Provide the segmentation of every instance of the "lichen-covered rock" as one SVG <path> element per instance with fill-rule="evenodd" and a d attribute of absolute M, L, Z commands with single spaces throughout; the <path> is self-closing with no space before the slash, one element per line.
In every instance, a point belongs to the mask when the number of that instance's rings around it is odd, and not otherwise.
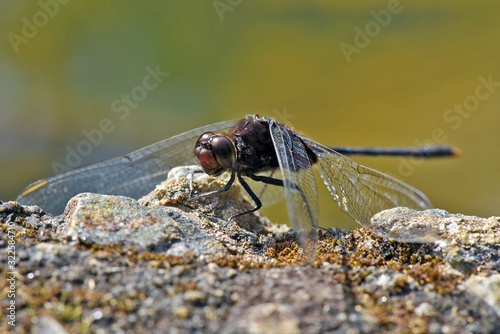
<path fill-rule="evenodd" d="M 478 297 L 483 300 L 496 311 L 497 314 L 500 318 L 500 274 L 496 273 L 497 274 L 485 275 L 471 275 L 464 284 L 463 288 L 472 294 Z"/>
<path fill-rule="evenodd" d="M 6 279 L 0 280 L 0 307 L 5 310 L 12 299 L 16 302 L 16 327 L 10 327 L 6 317 L 1 318 L 0 331 L 31 332 L 50 331 L 76 333 L 101 332 L 185 332 L 221 333 L 284 332 L 291 333 L 381 333 L 496 333 L 500 327 L 499 218 L 493 217 L 488 219 L 450 214 L 441 210 L 418 212 L 402 208 L 383 211 L 371 223 L 384 229 L 379 231 L 410 235 L 409 231 L 432 237 L 434 241 L 429 243 L 404 243 L 383 238 L 364 228 L 349 231 L 333 230 L 331 234 L 319 233 L 315 258 L 308 262 L 294 235 L 287 227 L 274 225 L 259 214 L 252 213 L 228 222 L 228 217 L 254 207 L 235 186 L 228 192 L 193 199 L 199 194 L 223 188 L 227 180 L 194 173 L 193 189 L 189 189 L 192 167 L 171 170 L 167 180 L 139 201 L 123 197 L 81 193 L 70 201 L 63 216 L 52 217 L 35 206 L 26 207 L 14 202 L 0 203 L 0 251 L 4 260 L 9 256 L 10 240 L 15 240 L 15 261 L 12 269 L 5 260 L 0 263 L 4 277 L 15 271 L 15 298 L 8 297 L 10 283 Z"/>
<path fill-rule="evenodd" d="M 142 250 L 150 250 L 160 252 L 166 252 L 172 244 L 181 239 L 181 233 L 177 224 L 167 211 L 147 208 L 138 204 L 136 200 L 125 197 L 83 193 L 71 199 L 65 212 L 66 220 L 65 226 L 60 232 L 59 237 L 71 240 L 78 240 L 78 242 L 99 245 L 120 245 Z"/>
<path fill-rule="evenodd" d="M 204 174 L 192 173 L 193 169 L 188 167 L 173 168 L 165 182 L 157 186 L 153 192 L 138 201 L 126 197 L 84 193 L 76 196 L 70 200 L 63 216 L 65 222 L 59 230 L 58 238 L 65 240 L 71 240 L 92 245 L 111 245 L 140 250 L 146 250 L 180 256 L 190 253 L 200 256 L 206 254 L 254 254 L 256 248 L 262 248 L 262 244 L 270 240 L 265 234 L 272 230 L 281 230 L 257 213 L 244 215 L 231 221 L 219 218 L 224 211 L 228 215 L 244 212 L 252 208 L 251 204 L 244 199 L 238 187 L 233 187 L 230 191 L 193 200 L 190 193 L 188 176 L 194 175 L 195 191 L 207 192 L 223 188 L 224 181 Z M 289 228 L 282 226 L 282 232 Z"/>
<path fill-rule="evenodd" d="M 393 226 L 395 230 L 403 230 L 402 226 L 418 226 L 421 234 L 434 235 L 434 251 L 449 264 L 462 270 L 476 270 L 493 269 L 500 272 L 500 217 L 481 218 L 459 214 L 451 214 L 443 210 L 435 209 L 423 211 L 417 211 L 406 208 L 397 208 L 379 212 L 372 220 L 373 225 L 382 226 Z"/>

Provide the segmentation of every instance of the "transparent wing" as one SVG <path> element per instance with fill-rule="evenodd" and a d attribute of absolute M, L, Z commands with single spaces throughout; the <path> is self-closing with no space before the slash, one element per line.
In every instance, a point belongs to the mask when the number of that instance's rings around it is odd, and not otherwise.
<path fill-rule="evenodd" d="M 194 164 L 194 150 L 195 142 L 202 133 L 209 131 L 217 131 L 230 129 L 236 124 L 236 120 L 211 124 L 180 134 L 145 147 L 126 155 L 75 169 L 49 178 L 40 180 L 30 185 L 18 196 L 17 201 L 23 204 L 32 205 L 38 205 L 49 213 L 58 214 L 62 213 L 68 200 L 75 195 L 84 192 L 91 192 L 105 194 L 121 195 L 135 198 L 139 198 L 151 191 L 159 183 L 164 180 L 170 169 L 177 166 Z"/>
<path fill-rule="evenodd" d="M 287 129 L 280 126 L 277 122 L 270 120 L 270 129 L 274 146 L 277 154 L 284 185 L 284 191 L 290 218 L 295 231 L 310 230 L 317 225 L 319 213 L 319 206 L 318 193 L 313 171 L 307 152 L 302 142 L 294 133 Z"/>
<path fill-rule="evenodd" d="M 380 235 L 401 241 L 427 242 L 434 240 L 436 233 L 434 229 L 418 226 L 407 226 L 403 228 L 386 222 L 385 226 L 378 226 L 371 222 L 371 218 L 377 213 L 383 210 L 400 206 L 418 210 L 431 209 L 432 205 L 429 200 L 422 192 L 395 178 L 359 164 L 327 147 L 313 141 L 305 137 L 301 137 L 302 141 L 318 156 L 320 173 L 323 180 L 330 193 L 341 209 L 361 225 L 372 229 Z"/>

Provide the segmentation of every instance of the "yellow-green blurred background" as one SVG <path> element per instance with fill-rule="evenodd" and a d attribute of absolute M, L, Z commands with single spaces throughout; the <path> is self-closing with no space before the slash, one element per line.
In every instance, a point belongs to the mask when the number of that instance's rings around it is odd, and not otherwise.
<path fill-rule="evenodd" d="M 321 143 L 338 146 L 411 146 L 430 139 L 434 130 L 441 128 L 447 144 L 459 147 L 463 153 L 460 158 L 427 161 L 402 176 L 399 158 L 364 158 L 357 161 L 400 178 L 427 194 L 435 206 L 453 212 L 483 216 L 500 215 L 500 156 L 499 152 L 500 90 L 498 84 L 466 117 L 446 112 L 456 104 L 473 101 L 481 77 L 500 83 L 500 2 L 496 1 L 305 1 L 84 1 L 43 0 L 39 1 L 1 1 L 0 26 L 0 200 L 13 200 L 28 183 L 54 174 L 53 161 L 64 163 L 68 146 L 74 149 L 84 137 L 82 131 L 98 128 L 101 119 L 110 118 L 115 126 L 80 164 L 85 164 L 127 153 L 151 143 L 202 125 L 255 113 L 288 121 L 298 130 Z M 170 74 L 122 120 L 111 108 L 112 102 L 142 83 L 148 66 Z M 321 225 L 355 227 L 354 223 L 338 209 L 321 185 Z M 340 46 L 355 45 L 356 31 L 370 29 L 369 41 L 358 38 L 358 50 L 347 59 Z M 264 210 L 275 221 L 288 221 L 284 204 Z M 390 9 L 395 11 L 382 25 L 374 19 Z M 40 25 L 35 33 L 25 26 L 30 23 Z"/>

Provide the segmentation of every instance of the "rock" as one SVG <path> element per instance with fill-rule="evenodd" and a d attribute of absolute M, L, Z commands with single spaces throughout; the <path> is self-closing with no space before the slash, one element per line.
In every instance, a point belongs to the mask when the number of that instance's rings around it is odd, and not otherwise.
<path fill-rule="evenodd" d="M 36 321 L 32 329 L 32 333 L 35 334 L 67 334 L 67 332 L 64 328 L 58 321 L 53 318 L 49 316 L 41 316 L 36 319 Z"/>
<path fill-rule="evenodd" d="M 500 274 L 494 274 L 492 275 L 472 275 L 464 284 L 464 288 L 470 293 L 475 295 L 483 300 L 494 309 L 500 318 Z"/>
<path fill-rule="evenodd" d="M 291 334 L 300 333 L 299 319 L 293 312 L 291 306 L 284 304 L 266 303 L 248 307 L 248 308 L 243 317 L 232 323 L 230 327 L 225 329 L 222 333 L 246 332 L 253 333 L 289 333 Z"/>
<path fill-rule="evenodd" d="M 61 229 L 58 235 L 59 239 L 77 240 L 81 243 L 86 243 L 96 245 L 112 245 L 144 251 L 149 250 L 161 253 L 169 253 L 181 256 L 191 252 L 197 255 L 212 253 L 228 253 L 228 248 L 238 252 L 244 252 L 244 248 L 238 248 L 236 242 L 225 234 L 221 234 L 222 225 L 226 223 L 222 219 L 215 218 L 213 223 L 201 220 L 195 212 L 185 212 L 175 207 L 166 207 L 155 205 L 143 206 L 134 199 L 118 196 L 83 193 L 71 199 L 65 211 L 66 226 Z M 249 233 L 245 235 L 250 240 L 256 235 Z"/>
<path fill-rule="evenodd" d="M 388 237 L 395 240 L 406 242 L 419 242 L 426 243 L 438 240 L 439 228 L 437 220 L 443 217 L 448 213 L 443 210 L 435 210 L 417 211 L 406 208 L 395 208 L 377 213 L 371 220 L 370 228 L 377 234 L 384 237 Z"/>
<path fill-rule="evenodd" d="M 99 332 L 162 332 L 247 333 L 256 332 L 321 333 L 325 332 L 352 333 L 407 332 L 494 333 L 500 326 L 499 293 L 500 269 L 499 217 L 483 218 L 451 214 L 441 210 L 418 212 L 403 208 L 387 210 L 374 217 L 372 225 L 376 231 L 362 228 L 347 232 L 334 229 L 331 234 L 318 233 L 316 258 L 307 263 L 304 253 L 289 228 L 273 224 L 256 212 L 228 221 L 228 217 L 254 207 L 236 186 L 221 194 L 195 198 L 190 197 L 189 177 L 194 168 L 186 167 L 172 170 L 165 182 L 139 201 L 123 197 L 81 193 L 70 201 L 63 215 L 54 217 L 35 206 L 22 206 L 14 202 L 0 203 L 1 249 L 3 259 L 7 259 L 11 245 L 15 248 L 15 259 L 10 269 L 6 260 L 0 263 L 3 273 L 15 271 L 16 331 Z M 223 188 L 227 180 L 194 173 L 193 196 Z M 10 286 L 7 280 L 0 280 L 0 307 L 5 309 L 12 299 L 7 296 Z M 430 243 L 405 243 L 379 237 L 376 233 L 408 238 L 413 241 L 431 236 Z M 1 333 L 12 329 L 5 317 L 0 324 Z"/>
<path fill-rule="evenodd" d="M 158 252 L 166 252 L 172 244 L 181 239 L 181 232 L 177 224 L 171 216 L 171 212 L 155 208 L 147 208 L 138 204 L 136 200 L 125 197 L 83 193 L 72 198 L 69 202 L 65 212 L 67 225 L 60 231 L 59 238 L 77 240 L 81 243 L 87 243 L 99 245 L 118 245 L 143 250 L 152 250 Z"/>
<path fill-rule="evenodd" d="M 179 256 L 183 256 L 192 253 L 198 256 L 206 254 L 248 253 L 248 248 L 260 242 L 258 232 L 265 232 L 266 227 L 272 228 L 272 224 L 257 213 L 245 215 L 236 219 L 237 224 L 218 218 L 225 211 L 229 215 L 244 212 L 253 207 L 245 200 L 237 186 L 222 194 L 202 198 L 196 202 L 189 197 L 189 177 L 193 169 L 188 167 L 181 167 L 171 170 L 166 181 L 162 183 L 151 193 L 138 201 L 127 197 L 84 193 L 76 196 L 70 200 L 64 213 L 66 225 L 60 230 L 59 237 L 96 245 L 113 245 L 140 250 L 147 250 Z M 225 181 L 203 174 L 194 174 L 195 191 L 203 193 L 223 188 Z M 237 232 L 232 235 L 224 232 L 236 228 Z"/>
<path fill-rule="evenodd" d="M 491 269 L 500 270 L 500 255 L 499 251 L 500 239 L 500 217 L 481 218 L 459 214 L 451 214 L 443 210 L 435 209 L 423 211 L 416 211 L 406 208 L 397 208 L 383 211 L 375 215 L 372 220 L 372 226 L 381 226 L 380 230 L 387 230 L 392 226 L 394 230 L 400 231 L 407 227 L 407 232 L 397 233 L 409 236 L 411 232 L 415 232 L 418 236 L 414 241 L 422 241 L 420 237 L 430 238 L 431 234 L 435 245 L 434 252 L 451 265 L 462 270 L 483 269 Z"/>

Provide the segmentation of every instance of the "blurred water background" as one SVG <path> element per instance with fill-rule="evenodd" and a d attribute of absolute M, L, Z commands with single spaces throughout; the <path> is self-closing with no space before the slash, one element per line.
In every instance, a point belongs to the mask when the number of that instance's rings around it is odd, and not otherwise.
<path fill-rule="evenodd" d="M 56 170 L 70 167 L 67 160 L 70 151 L 80 149 L 86 155 L 70 161 L 72 165 L 82 165 L 125 154 L 149 144 L 196 127 L 227 119 L 238 119 L 249 113 L 257 113 L 289 122 L 298 130 L 320 143 L 336 146 L 413 146 L 428 143 L 447 144 L 461 148 L 461 158 L 421 161 L 393 158 L 364 158 L 357 161 L 400 178 L 426 193 L 435 206 L 453 212 L 483 216 L 500 215 L 499 143 L 500 99 L 500 2 L 496 1 L 306 1 L 114 1 L 0 1 L 0 200 L 13 200 L 28 183 L 54 174 Z M 321 185 L 321 225 L 351 228 L 357 225 L 338 209 Z M 263 210 L 275 222 L 288 222 L 286 210 L 282 204 Z M 94 130 L 102 131 L 91 148 L 77 146 Z M 143 78 L 155 71 L 160 73 L 156 81 Z"/>

